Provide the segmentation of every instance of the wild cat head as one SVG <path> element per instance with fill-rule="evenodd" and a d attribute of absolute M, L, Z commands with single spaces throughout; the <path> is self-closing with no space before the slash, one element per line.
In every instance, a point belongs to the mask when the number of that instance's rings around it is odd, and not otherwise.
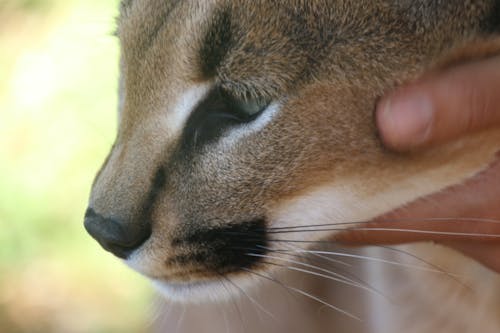
<path fill-rule="evenodd" d="M 489 151 L 475 149 L 472 158 L 458 170 L 447 171 L 446 166 L 458 162 L 467 144 L 413 156 L 396 156 L 382 149 L 373 122 L 373 111 L 376 100 L 386 89 L 419 73 L 446 51 L 493 30 L 494 1 L 461 2 L 409 1 L 205 1 L 128 0 L 122 3 L 118 27 L 121 50 L 119 128 L 116 140 L 94 183 L 85 220 L 86 229 L 105 249 L 126 260 L 130 266 L 167 288 L 173 295 L 191 288 L 207 289 L 210 283 L 231 276 L 249 276 L 251 272 L 263 272 L 273 267 L 262 256 L 290 245 L 283 242 L 316 240 L 328 236 L 320 232 L 291 233 L 285 236 L 277 232 L 281 228 L 314 224 L 351 221 L 370 218 L 415 198 L 462 179 L 484 164 Z"/>

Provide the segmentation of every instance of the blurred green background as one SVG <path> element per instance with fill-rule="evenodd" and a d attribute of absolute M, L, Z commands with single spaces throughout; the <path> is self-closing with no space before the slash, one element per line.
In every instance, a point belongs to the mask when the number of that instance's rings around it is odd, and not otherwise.
<path fill-rule="evenodd" d="M 98 246 L 85 232 L 82 221 L 92 180 L 113 141 L 116 123 L 118 59 L 117 40 L 112 35 L 119 0 L 0 0 L 0 332 L 145 332 L 154 311 L 151 306 L 152 292 L 146 280 L 133 272 Z"/>

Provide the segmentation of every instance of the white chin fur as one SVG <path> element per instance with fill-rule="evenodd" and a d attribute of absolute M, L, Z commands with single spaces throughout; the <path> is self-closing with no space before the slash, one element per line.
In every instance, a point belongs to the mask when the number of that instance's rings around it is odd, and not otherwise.
<path fill-rule="evenodd" d="M 158 290 L 161 295 L 170 300 L 183 303 L 197 303 L 195 304 L 211 302 L 227 302 L 237 297 L 241 297 L 243 294 L 243 290 L 247 290 L 250 286 L 256 284 L 251 282 L 252 279 L 246 279 L 238 278 L 236 283 L 234 278 L 229 279 L 227 280 L 222 279 L 217 280 L 189 283 L 172 283 L 156 279 L 152 280 L 153 286 Z"/>
<path fill-rule="evenodd" d="M 151 276 L 158 276 L 159 272 L 154 269 L 157 267 L 157 261 L 154 257 L 143 254 L 143 247 L 133 253 L 128 259 L 122 261 L 129 267 L 148 278 L 152 281 L 154 287 L 166 298 L 173 301 L 184 303 L 224 302 L 244 295 L 244 292 L 258 284 L 259 279 L 249 274 L 231 274 L 227 275 L 223 278 L 203 281 L 180 283 L 175 283 L 160 279 L 151 278 Z"/>

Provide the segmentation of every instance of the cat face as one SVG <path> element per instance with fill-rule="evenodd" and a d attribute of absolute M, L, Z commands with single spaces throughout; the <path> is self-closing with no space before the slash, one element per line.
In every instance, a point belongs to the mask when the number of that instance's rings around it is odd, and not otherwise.
<path fill-rule="evenodd" d="M 386 90 L 420 73 L 448 51 L 489 30 L 492 1 L 483 1 L 469 8 L 469 4 L 440 5 L 433 2 L 425 5 L 410 1 L 289 1 L 282 3 L 271 1 L 187 1 L 133 0 L 122 3 L 118 27 L 121 51 L 119 128 L 115 143 L 94 182 L 85 222 L 86 228 L 102 246 L 154 281 L 173 297 L 207 292 L 226 276 L 246 280 L 254 273 L 270 271 L 276 259 L 265 256 L 290 246 L 307 247 L 307 242 L 328 238 L 333 232 L 307 231 L 283 235 L 279 231 L 305 225 L 366 220 L 419 197 L 460 181 L 480 169 L 491 159 L 494 149 L 482 143 L 493 138 L 481 136 L 424 153 L 406 156 L 393 155 L 381 146 L 373 121 L 373 111 L 377 98 Z"/>

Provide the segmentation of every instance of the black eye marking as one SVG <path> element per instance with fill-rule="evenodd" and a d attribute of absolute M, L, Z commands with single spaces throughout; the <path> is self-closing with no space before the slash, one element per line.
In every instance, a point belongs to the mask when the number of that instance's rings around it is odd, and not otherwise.
<path fill-rule="evenodd" d="M 232 40 L 233 30 L 230 13 L 229 9 L 225 8 L 216 11 L 211 20 L 211 24 L 206 33 L 199 53 L 201 70 L 203 76 L 209 78 L 215 76 L 217 68 L 226 56 L 231 48 L 232 46 Z"/>
<path fill-rule="evenodd" d="M 207 144 L 215 141 L 226 132 L 229 128 L 251 122 L 257 118 L 267 107 L 269 103 L 267 101 L 251 100 L 241 100 L 236 98 L 225 92 L 220 88 L 216 86 L 208 95 L 195 109 L 189 118 L 185 126 L 182 137 L 182 147 L 190 150 L 199 148 Z"/>

